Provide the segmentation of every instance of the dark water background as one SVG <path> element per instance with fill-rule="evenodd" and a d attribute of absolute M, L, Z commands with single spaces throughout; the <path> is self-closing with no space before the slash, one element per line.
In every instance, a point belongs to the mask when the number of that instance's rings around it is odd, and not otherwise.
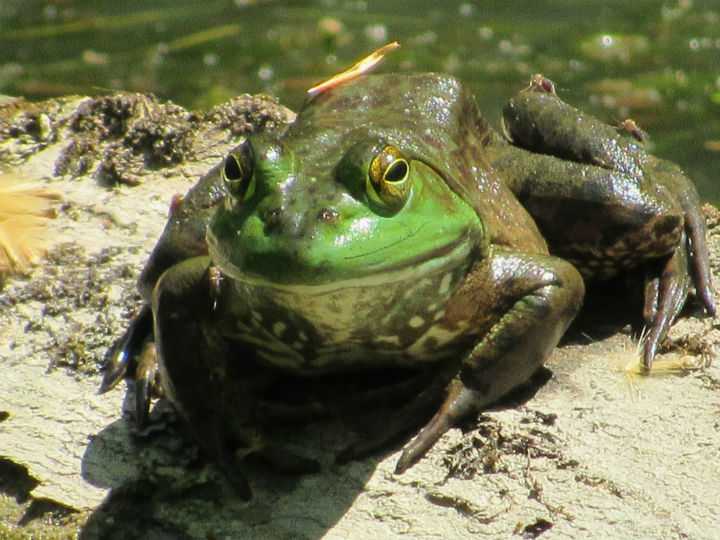
<path fill-rule="evenodd" d="M 389 57 L 380 71 L 440 71 L 452 73 L 471 84 L 482 110 L 496 127 L 503 101 L 527 84 L 531 74 L 539 72 L 554 80 L 563 99 L 614 124 L 630 116 L 650 134 L 655 153 L 678 162 L 694 179 L 703 198 L 720 204 L 720 0 L 653 0 L 477 1 L 321 0 L 307 1 L 195 0 L 125 1 L 95 0 L 0 0 L 0 93 L 25 96 L 34 100 L 71 93 L 98 94 L 112 90 L 151 92 L 190 108 L 206 108 L 240 93 L 270 92 L 295 110 L 303 103 L 306 89 L 387 42 L 397 39 L 403 46 Z"/>

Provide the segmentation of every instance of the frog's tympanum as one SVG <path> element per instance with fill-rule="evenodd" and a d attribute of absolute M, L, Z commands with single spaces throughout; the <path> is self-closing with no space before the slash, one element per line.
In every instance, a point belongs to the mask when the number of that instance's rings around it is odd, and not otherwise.
<path fill-rule="evenodd" d="M 309 460 L 257 443 L 265 420 L 284 408 L 268 381 L 283 375 L 283 394 L 357 378 L 375 382 L 361 392 L 363 400 L 395 400 L 397 414 L 338 456 L 344 461 L 373 452 L 432 417 L 405 449 L 396 467 L 400 473 L 420 459 L 445 431 L 522 384 L 542 365 L 578 312 L 584 297 L 584 284 L 634 269 L 645 277 L 644 317 L 648 332 L 642 361 L 649 370 L 658 346 L 693 289 L 709 313 L 714 313 L 704 222 L 696 189 L 676 166 L 645 153 L 642 133 L 631 120 L 613 128 L 559 101 L 551 82 L 539 76 L 504 108 L 504 138 L 483 119 L 466 87 L 451 76 L 393 74 L 358 77 L 314 95 L 292 123 L 278 132 L 247 137 L 177 204 L 139 282 L 147 304 L 127 332 L 122 349 L 106 374 L 103 389 L 115 383 L 148 335 L 154 334 L 159 379 L 164 392 L 201 443 L 247 498 L 251 494 L 237 463 L 239 453 L 263 452 L 290 468 L 308 465 Z M 155 359 L 145 354 L 138 370 L 138 410 L 146 416 Z"/>

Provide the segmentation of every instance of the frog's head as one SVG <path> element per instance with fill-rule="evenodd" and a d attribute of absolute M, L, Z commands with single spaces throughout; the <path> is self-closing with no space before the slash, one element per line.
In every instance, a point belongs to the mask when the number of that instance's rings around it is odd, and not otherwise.
<path fill-rule="evenodd" d="M 317 115 L 301 114 L 293 125 L 279 138 L 263 136 L 249 138 L 226 157 L 221 173 L 229 195 L 211 223 L 207 238 L 213 258 L 224 273 L 243 282 L 283 289 L 309 288 L 318 292 L 352 286 L 373 285 L 398 281 L 461 266 L 471 259 L 471 253 L 481 248 L 482 226 L 476 212 L 448 187 L 446 167 L 434 157 L 424 156 L 407 136 L 399 137 L 396 130 L 386 128 L 393 116 L 363 107 L 353 118 L 330 123 L 318 121 Z"/>

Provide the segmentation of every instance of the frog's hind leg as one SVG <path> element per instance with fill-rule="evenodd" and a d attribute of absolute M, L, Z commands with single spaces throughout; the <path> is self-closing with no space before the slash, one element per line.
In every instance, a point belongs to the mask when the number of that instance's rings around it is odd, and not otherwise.
<path fill-rule="evenodd" d="M 649 371 L 660 343 L 666 336 L 670 327 L 682 309 L 686 298 L 693 289 L 709 315 L 714 316 L 716 311 L 712 290 L 709 262 L 710 258 L 706 240 L 707 231 L 705 219 L 700 210 L 701 204 L 696 191 L 690 182 L 674 164 L 653 158 L 648 165 L 653 177 L 675 183 L 678 194 L 678 200 L 684 215 L 684 221 L 678 246 L 671 255 L 657 262 L 649 261 L 645 267 L 645 299 L 643 315 L 648 331 L 644 346 L 643 367 Z"/>
<path fill-rule="evenodd" d="M 496 140 L 490 150 L 493 163 L 508 179 L 513 191 L 535 220 L 548 241 L 552 252 L 574 263 L 588 279 L 603 279 L 635 267 L 646 268 L 644 316 L 648 331 L 643 360 L 644 367 L 650 368 L 659 345 L 682 308 L 693 287 L 708 313 L 713 316 L 716 311 L 712 293 L 705 221 L 697 193 L 692 183 L 676 165 L 648 154 L 643 147 L 644 135 L 630 119 L 617 127 L 611 126 L 564 103 L 555 94 L 553 85 L 540 76 L 535 76 L 531 85 L 508 103 L 504 111 L 504 125 L 512 143 L 523 148 L 508 147 Z"/>

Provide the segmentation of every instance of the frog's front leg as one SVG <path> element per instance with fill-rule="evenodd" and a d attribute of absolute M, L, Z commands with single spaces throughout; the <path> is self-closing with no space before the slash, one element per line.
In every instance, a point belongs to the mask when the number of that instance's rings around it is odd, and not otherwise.
<path fill-rule="evenodd" d="M 174 196 L 170 205 L 170 219 L 138 281 L 138 288 L 144 298 L 149 299 L 155 284 L 165 270 L 184 260 L 208 254 L 205 238 L 207 224 L 226 192 L 219 170 L 221 164 L 208 172 L 184 197 Z M 147 416 L 151 394 L 157 393 L 153 370 L 154 362 L 147 344 L 152 342 L 152 311 L 149 302 L 144 304 L 125 332 L 111 350 L 99 393 L 107 392 L 128 374 L 138 383 L 136 414 L 138 426 L 143 426 Z"/>
<path fill-rule="evenodd" d="M 475 265 L 462 287 L 456 294 L 457 302 L 451 301 L 440 323 L 452 326 L 465 324 L 469 321 L 478 321 L 480 326 L 486 326 L 488 316 L 493 318 L 491 326 L 463 360 L 461 371 L 450 384 L 444 403 L 432 419 L 406 448 L 396 466 L 396 472 L 403 472 L 424 455 L 443 433 L 463 419 L 497 400 L 528 379 L 548 357 L 579 310 L 584 293 L 583 279 L 573 266 L 561 259 L 549 255 L 517 253 L 495 247 L 491 258 Z"/>
<path fill-rule="evenodd" d="M 644 135 L 631 120 L 618 127 L 610 126 L 562 102 L 555 93 L 553 83 L 536 75 L 530 86 L 507 104 L 504 117 L 507 134 L 513 143 L 529 151 L 497 143 L 489 149 L 493 163 L 508 180 L 513 191 L 535 219 L 546 238 L 552 252 L 573 262 L 586 278 L 603 279 L 634 267 L 645 266 L 646 276 L 644 317 L 648 330 L 643 361 L 646 368 L 650 368 L 659 344 L 683 306 L 692 286 L 710 314 L 715 313 L 711 284 L 705 222 L 697 193 L 692 183 L 676 165 L 647 154 L 643 148 Z"/>
<path fill-rule="evenodd" d="M 248 499 L 252 493 L 240 469 L 240 458 L 252 453 L 276 469 L 297 472 L 310 472 L 318 469 L 317 461 L 266 444 L 262 439 L 256 417 L 257 396 L 266 382 L 266 373 L 259 370 L 252 360 L 252 349 L 229 338 L 243 308 L 237 305 L 224 280 L 218 276 L 208 257 L 196 257 L 173 266 L 162 275 L 152 294 L 155 342 L 164 392 L 184 419 L 195 437 L 204 447 L 222 471 L 233 483 L 239 496 Z"/>
<path fill-rule="evenodd" d="M 221 469 L 233 483 L 242 499 L 250 499 L 251 491 L 233 456 L 233 451 L 239 441 L 230 440 L 226 427 L 229 402 L 223 379 L 226 374 L 229 349 L 218 324 L 215 283 L 212 278 L 209 257 L 195 257 L 171 267 L 161 276 L 153 292 L 151 305 L 154 317 L 155 344 L 164 392 L 187 423 L 196 439 L 200 441 Z M 250 446 L 252 441 L 241 441 Z"/>

